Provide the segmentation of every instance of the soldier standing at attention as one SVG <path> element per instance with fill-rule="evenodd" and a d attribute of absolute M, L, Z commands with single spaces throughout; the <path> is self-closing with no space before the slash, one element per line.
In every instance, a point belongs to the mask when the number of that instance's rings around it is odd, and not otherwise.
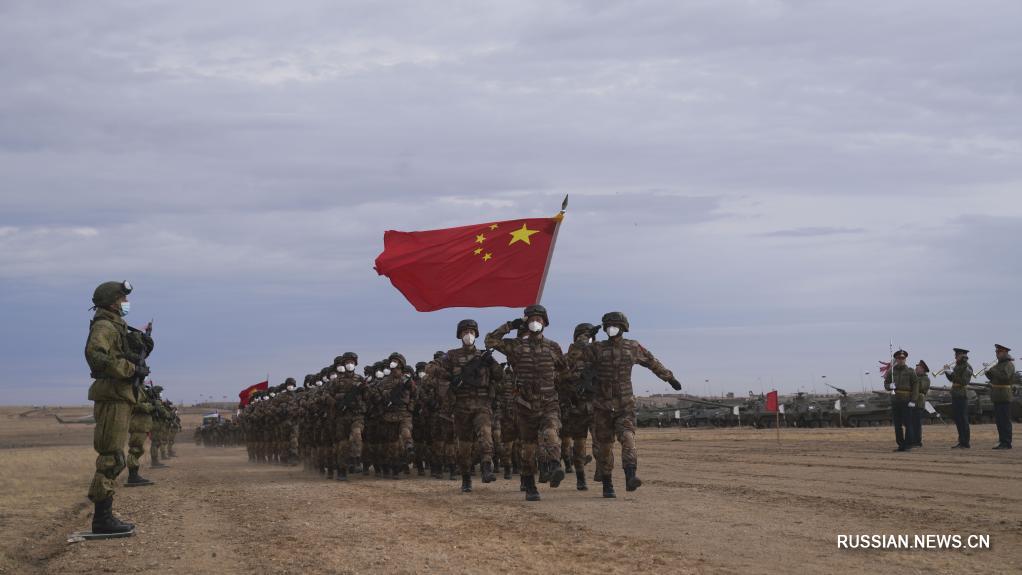
<path fill-rule="evenodd" d="M 599 452 L 596 459 L 600 468 L 604 498 L 616 498 L 612 481 L 613 461 L 613 447 L 615 439 L 621 444 L 621 457 L 626 479 L 626 491 L 634 491 L 643 484 L 637 476 L 637 451 L 634 438 L 636 426 L 635 403 L 631 377 L 633 366 L 637 364 L 647 368 L 661 379 L 669 383 L 674 390 L 681 390 L 681 385 L 671 372 L 637 341 L 624 338 L 622 334 L 629 331 L 629 319 L 621 312 L 609 312 L 602 317 L 601 324 L 609 339 L 576 348 L 568 359 L 575 369 L 583 368 L 581 363 L 596 371 L 597 389 L 593 403 L 594 409 L 593 419 Z"/>
<path fill-rule="evenodd" d="M 906 364 L 908 352 L 899 349 L 894 355 L 894 363 L 885 376 L 884 386 L 886 390 L 895 392 L 891 399 L 892 417 L 898 448 L 894 451 L 903 452 L 910 451 L 914 443 L 913 430 L 910 413 L 915 404 L 919 389 L 919 380 L 915 371 L 908 368 Z"/>
<path fill-rule="evenodd" d="M 117 477 L 126 466 L 124 447 L 128 440 L 128 430 L 133 407 L 140 399 L 134 384 L 148 375 L 148 369 L 140 358 L 131 356 L 128 341 L 128 327 L 123 318 L 131 310 L 127 298 L 133 287 L 125 282 L 104 282 L 96 288 L 92 299 L 96 312 L 91 324 L 85 350 L 85 356 L 94 381 L 88 392 L 88 399 L 94 402 L 94 448 L 97 452 L 96 469 L 88 494 L 95 507 L 92 523 L 92 532 L 106 534 L 131 532 L 134 528 L 133 524 L 123 522 L 111 513 Z"/>
<path fill-rule="evenodd" d="M 930 386 L 929 369 L 925 361 L 921 360 L 917 363 L 915 371 L 919 381 L 919 391 L 914 400 L 915 406 L 912 410 L 913 438 L 913 447 L 922 447 L 922 420 L 925 412 L 926 396 Z"/>
<path fill-rule="evenodd" d="M 514 370 L 520 395 L 516 398 L 519 435 L 522 445 L 522 479 L 527 501 L 539 501 L 540 497 L 535 479 L 537 471 L 544 472 L 541 477 L 548 479 L 551 487 L 557 488 L 564 477 L 561 461 L 559 433 L 561 422 L 556 386 L 557 379 L 565 369 L 563 353 L 558 343 L 544 337 L 543 331 L 549 324 L 547 311 L 542 305 L 532 305 L 524 309 L 524 317 L 507 322 L 488 334 L 485 339 L 486 347 L 496 349 L 505 355 Z M 509 333 L 525 326 L 528 332 L 520 338 L 503 338 Z"/>
<path fill-rule="evenodd" d="M 1013 394 L 1011 389 L 1017 378 L 1016 370 L 1012 359 L 1009 354 L 1010 349 L 1002 345 L 996 344 L 995 348 L 997 363 L 986 370 L 986 375 L 991 385 L 991 399 L 994 405 L 995 422 L 997 427 L 999 442 L 993 449 L 1011 449 L 1012 438 L 1011 405 Z"/>
<path fill-rule="evenodd" d="M 481 476 L 483 483 L 494 482 L 493 461 L 492 404 L 495 393 L 493 382 L 500 377 L 500 365 L 489 355 L 479 351 L 474 344 L 479 334 L 478 324 L 475 320 L 467 319 L 459 322 L 456 329 L 456 337 L 461 340 L 463 346 L 448 351 L 441 363 L 441 376 L 448 384 L 448 391 L 453 408 L 455 435 L 458 443 L 457 458 L 462 481 L 461 492 L 472 492 L 471 472 L 476 450 L 481 460 Z"/>
<path fill-rule="evenodd" d="M 151 485 L 154 483 L 138 474 L 140 465 L 145 452 L 145 444 L 148 434 L 152 431 L 153 425 L 152 413 L 156 408 L 150 395 L 152 391 L 142 387 L 139 401 L 133 407 L 129 428 L 129 432 L 127 465 L 129 474 L 124 486 L 136 486 Z"/>
<path fill-rule="evenodd" d="M 955 359 L 955 365 L 953 370 L 945 370 L 945 375 L 952 385 L 951 395 L 953 415 L 958 433 L 958 443 L 951 448 L 970 449 L 970 431 L 967 388 L 973 377 L 973 370 L 968 361 L 968 350 L 954 347 Z"/>

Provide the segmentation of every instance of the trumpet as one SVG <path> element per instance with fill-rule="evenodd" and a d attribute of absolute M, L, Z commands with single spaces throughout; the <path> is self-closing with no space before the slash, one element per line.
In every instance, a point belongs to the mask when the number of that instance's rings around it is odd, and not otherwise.
<path fill-rule="evenodd" d="M 983 368 L 978 371 L 979 372 L 974 373 L 973 378 L 977 378 L 982 375 L 992 367 L 998 364 L 996 361 L 989 363 L 983 363 Z"/>
<path fill-rule="evenodd" d="M 945 365 L 937 372 L 930 374 L 934 377 L 941 375 L 948 371 L 952 369 L 956 362 L 952 362 Z"/>

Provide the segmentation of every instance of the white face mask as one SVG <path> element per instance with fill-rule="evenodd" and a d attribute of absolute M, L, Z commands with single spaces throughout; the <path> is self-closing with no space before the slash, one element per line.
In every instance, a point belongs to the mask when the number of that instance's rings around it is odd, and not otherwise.
<path fill-rule="evenodd" d="M 355 368 L 356 367 L 354 363 L 348 363 L 344 365 L 344 369 L 348 372 L 353 372 Z"/>
<path fill-rule="evenodd" d="M 424 378 L 426 375 L 426 373 L 421 371 L 417 373 L 420 379 Z"/>
<path fill-rule="evenodd" d="M 271 393 L 270 396 L 271 398 L 275 397 L 276 393 Z"/>
<path fill-rule="evenodd" d="M 395 361 L 391 361 L 389 365 L 390 369 L 394 369 L 398 367 L 398 363 Z"/>
<path fill-rule="evenodd" d="M 610 337 L 616 337 L 620 332 L 620 328 L 616 326 L 607 326 L 605 329 L 605 333 Z"/>
<path fill-rule="evenodd" d="M 338 377 L 336 373 L 332 373 L 330 376 L 330 380 L 332 381 L 337 379 L 337 377 Z"/>
<path fill-rule="evenodd" d="M 537 321 L 533 321 L 528 324 L 529 330 L 534 333 L 539 333 L 543 328 L 542 322 Z"/>
<path fill-rule="evenodd" d="M 386 367 L 383 371 L 383 374 L 386 375 L 390 375 L 391 373 L 391 369 L 387 368 Z"/>
<path fill-rule="evenodd" d="M 344 370 L 344 366 L 340 366 L 340 365 L 336 367 L 336 371 L 339 372 L 343 372 Z"/>
<path fill-rule="evenodd" d="M 295 387 L 293 386 L 288 386 L 287 389 L 289 391 L 294 391 Z"/>
<path fill-rule="evenodd" d="M 375 372 L 375 377 L 378 379 L 384 377 L 385 373 L 383 371 L 379 371 L 379 370 Z"/>
<path fill-rule="evenodd" d="M 317 381 L 316 384 L 319 388 L 320 387 L 323 385 L 323 381 L 321 380 L 319 381 Z"/>
<path fill-rule="evenodd" d="M 470 332 L 463 335 L 461 339 L 465 345 L 470 346 L 474 344 L 476 337 L 476 335 Z"/>

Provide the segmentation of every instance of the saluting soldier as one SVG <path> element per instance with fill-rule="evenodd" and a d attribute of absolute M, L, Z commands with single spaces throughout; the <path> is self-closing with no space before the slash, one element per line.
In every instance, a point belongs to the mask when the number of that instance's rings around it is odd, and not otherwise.
<path fill-rule="evenodd" d="M 1012 359 L 1009 354 L 1011 350 L 1003 345 L 997 344 L 995 348 L 997 363 L 987 369 L 986 374 L 991 386 L 991 399 L 994 405 L 994 410 L 999 442 L 993 449 L 1012 449 L 1012 444 L 1011 404 L 1013 396 L 1012 386 L 1017 382 L 1016 370 Z"/>
<path fill-rule="evenodd" d="M 125 282 L 104 282 L 96 288 L 92 299 L 96 312 L 91 324 L 85 350 L 85 356 L 94 380 L 88 392 L 88 399 L 94 402 L 94 448 L 97 452 L 96 469 L 87 495 L 95 506 L 92 524 L 92 532 L 109 534 L 131 532 L 135 525 L 119 520 L 111 512 L 117 477 L 126 467 L 124 448 L 128 440 L 130 419 L 133 407 L 140 399 L 135 384 L 143 380 L 149 372 L 142 358 L 131 355 L 128 339 L 129 329 L 123 318 L 130 312 L 130 306 L 127 297 L 132 291 L 132 286 Z"/>
<path fill-rule="evenodd" d="M 970 449 L 970 428 L 968 408 L 968 385 L 973 377 L 973 369 L 968 360 L 969 351 L 961 348 L 954 348 L 955 362 L 953 370 L 945 370 L 945 375 L 952 385 L 951 389 L 952 411 L 958 434 L 958 442 L 952 448 Z"/>
<path fill-rule="evenodd" d="M 904 452 L 909 451 L 914 443 L 913 428 L 911 421 L 911 410 L 915 405 L 915 400 L 919 391 L 919 379 L 916 374 L 915 370 L 909 369 L 905 363 L 909 353 L 904 350 L 898 350 L 894 355 L 894 362 L 885 376 L 884 386 L 886 390 L 895 392 L 891 399 L 892 411 L 892 419 L 895 430 L 896 441 L 898 446 L 895 451 Z"/>
<path fill-rule="evenodd" d="M 637 364 L 645 367 L 676 390 L 681 390 L 681 384 L 668 369 L 637 341 L 622 337 L 630 328 L 627 317 L 621 312 L 609 312 L 602 317 L 601 325 L 609 339 L 576 348 L 568 361 L 576 370 L 580 361 L 596 371 L 597 390 L 594 402 L 594 414 L 593 419 L 599 452 L 596 459 L 601 472 L 604 498 L 616 498 L 612 480 L 613 462 L 613 447 L 615 439 L 621 444 L 621 458 L 626 480 L 626 491 L 634 491 L 643 484 L 637 475 L 637 451 L 634 437 L 636 429 L 635 403 L 631 375 L 633 367 Z"/>

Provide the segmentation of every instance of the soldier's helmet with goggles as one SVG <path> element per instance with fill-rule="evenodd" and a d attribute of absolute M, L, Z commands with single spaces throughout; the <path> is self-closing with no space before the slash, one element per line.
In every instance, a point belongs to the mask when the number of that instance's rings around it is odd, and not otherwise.
<path fill-rule="evenodd" d="M 93 304 L 97 307 L 108 307 L 117 303 L 123 297 L 129 295 L 132 291 L 132 285 L 127 281 L 115 282 L 117 281 L 110 281 L 100 284 L 95 290 L 92 299 Z"/>
<path fill-rule="evenodd" d="M 616 311 L 605 313 L 601 318 L 601 322 L 605 329 L 609 325 L 615 325 L 621 328 L 622 332 L 629 332 L 629 323 L 627 317 L 622 312 Z"/>

